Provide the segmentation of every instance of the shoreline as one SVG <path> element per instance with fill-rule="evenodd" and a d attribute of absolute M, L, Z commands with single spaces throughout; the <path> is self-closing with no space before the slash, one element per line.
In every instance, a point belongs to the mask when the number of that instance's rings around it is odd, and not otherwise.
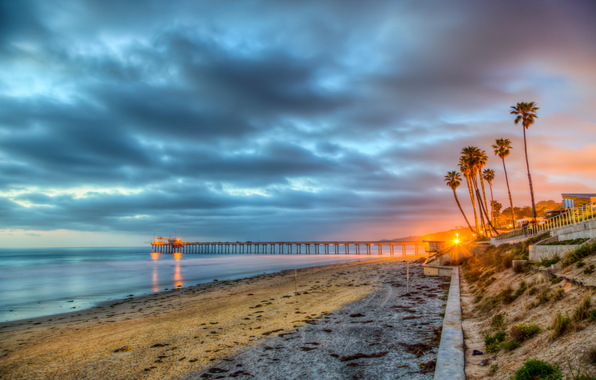
<path fill-rule="evenodd" d="M 0 372 L 7 374 L 7 378 L 37 377 L 45 378 L 55 376 L 63 378 L 97 377 L 124 378 L 136 377 L 153 378 L 167 377 L 180 378 L 207 368 L 214 361 L 220 360 L 266 339 L 269 335 L 277 336 L 279 331 L 289 331 L 308 324 L 305 320 L 295 321 L 296 306 L 311 318 L 321 318 L 370 295 L 381 284 L 364 281 L 370 268 L 383 268 L 388 263 L 404 266 L 401 259 L 381 258 L 348 263 L 335 264 L 298 269 L 298 283 L 294 283 L 294 270 L 290 270 L 234 280 L 214 282 L 112 302 L 89 309 L 62 314 L 10 322 L 0 323 Z M 177 360 L 171 359 L 175 352 Z"/>
<path fill-rule="evenodd" d="M 3 319 L 0 324 L 20 321 L 31 320 L 73 312 L 79 312 L 130 298 L 130 293 L 135 298 L 176 290 L 178 286 L 184 284 L 183 289 L 216 281 L 230 281 L 289 270 L 319 266 L 376 259 L 390 257 L 386 256 L 322 255 L 297 255 L 285 263 L 286 255 L 274 255 L 254 254 L 257 264 L 262 262 L 264 258 L 274 260 L 284 257 L 284 263 L 269 264 L 269 260 L 264 263 L 264 267 L 258 269 L 254 265 L 246 270 L 226 270 L 227 262 L 231 255 L 200 255 L 188 254 L 187 261 L 176 261 L 174 267 L 174 255 L 166 254 L 160 254 L 159 266 L 146 273 L 147 277 L 152 279 L 152 283 L 142 283 L 136 282 L 125 288 L 121 287 L 104 292 L 100 283 L 100 288 L 93 291 L 89 291 L 78 294 L 66 294 L 62 296 L 54 297 L 50 300 L 45 299 L 31 300 L 24 304 L 20 304 L 16 301 L 8 303 L 2 307 L 2 313 Z M 197 266 L 196 258 L 211 260 L 216 260 L 214 270 L 209 273 L 205 272 L 204 265 Z M 158 282 L 161 277 L 166 277 L 166 281 Z M 172 268 L 167 269 L 167 264 L 171 264 Z M 248 255 L 237 255 L 244 258 Z M 147 265 L 143 261 L 140 266 Z M 155 257 L 152 263 L 157 263 Z M 54 291 L 61 291 L 58 287 Z"/>

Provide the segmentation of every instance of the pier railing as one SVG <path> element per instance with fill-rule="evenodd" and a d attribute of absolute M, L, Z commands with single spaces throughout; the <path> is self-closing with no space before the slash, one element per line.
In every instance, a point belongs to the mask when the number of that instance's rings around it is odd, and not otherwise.
<path fill-rule="evenodd" d="M 596 218 L 596 204 L 592 203 L 589 203 L 585 205 L 569 209 L 563 213 L 538 223 L 531 223 L 524 227 L 506 233 L 500 234 L 494 238 L 498 241 L 503 240 L 507 240 L 519 237 L 533 236 L 559 228 L 584 222 Z"/>
<path fill-rule="evenodd" d="M 172 253 L 177 252 L 195 254 L 323 254 L 364 254 L 369 255 L 376 254 L 381 255 L 386 254 L 404 256 L 421 256 L 442 248 L 444 242 L 438 241 L 315 241 L 289 242 L 196 242 L 184 242 L 179 239 L 172 239 L 156 238 L 151 244 L 153 252 L 166 253 Z"/>

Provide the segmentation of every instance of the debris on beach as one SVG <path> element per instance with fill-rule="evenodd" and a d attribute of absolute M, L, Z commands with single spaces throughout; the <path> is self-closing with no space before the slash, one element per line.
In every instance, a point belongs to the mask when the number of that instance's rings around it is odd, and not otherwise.
<path fill-rule="evenodd" d="M 353 355 L 344 356 L 339 358 L 340 361 L 350 361 L 363 358 L 377 358 L 382 357 L 388 354 L 388 351 L 385 351 L 381 352 L 369 354 L 358 353 Z"/>
<path fill-rule="evenodd" d="M 113 350 L 112 352 L 116 353 L 132 351 L 134 348 L 132 346 L 126 345 L 128 346 L 123 346 Z"/>

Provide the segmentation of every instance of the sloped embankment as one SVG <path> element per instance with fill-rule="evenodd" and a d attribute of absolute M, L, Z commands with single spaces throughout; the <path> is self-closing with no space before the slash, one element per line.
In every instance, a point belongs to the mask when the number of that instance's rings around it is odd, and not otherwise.
<path fill-rule="evenodd" d="M 593 288 L 596 283 L 594 268 L 596 264 L 596 246 L 582 257 L 567 257 L 557 262 L 531 263 L 522 269 L 514 270 L 511 260 L 527 258 L 527 243 L 521 244 L 475 248 L 474 255 L 463 264 L 462 295 L 463 323 L 466 351 L 466 374 L 468 379 L 509 379 L 530 359 L 540 360 L 554 367 L 558 365 L 564 379 L 596 379 L 596 292 Z M 473 355 L 473 350 L 481 351 L 482 355 Z"/>

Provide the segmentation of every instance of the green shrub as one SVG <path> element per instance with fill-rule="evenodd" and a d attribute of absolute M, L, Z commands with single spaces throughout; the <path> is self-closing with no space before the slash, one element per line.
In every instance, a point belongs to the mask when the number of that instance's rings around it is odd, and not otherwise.
<path fill-rule="evenodd" d="M 562 380 L 562 374 L 560 369 L 558 365 L 551 365 L 545 362 L 537 360 L 527 360 L 520 369 L 516 370 L 514 377 L 511 378 L 514 380 L 535 380 L 539 379 L 548 380 Z"/>
<path fill-rule="evenodd" d="M 591 298 L 589 294 L 587 294 L 582 300 L 578 306 L 575 310 L 573 316 L 573 321 L 577 322 L 581 321 L 590 317 L 591 309 Z"/>
<path fill-rule="evenodd" d="M 528 239 L 523 242 L 523 243 L 526 247 L 530 245 L 532 245 L 547 238 L 551 237 L 550 232 L 545 232 L 547 233 L 544 233 Z"/>
<path fill-rule="evenodd" d="M 537 299 L 540 304 L 546 303 L 550 301 L 551 297 L 551 294 L 549 290 L 547 289 L 546 289 L 538 295 Z"/>
<path fill-rule="evenodd" d="M 549 267 L 557 263 L 561 260 L 558 256 L 556 256 L 550 259 L 542 259 L 539 264 L 541 266 L 545 267 Z"/>
<path fill-rule="evenodd" d="M 543 244 L 545 245 L 580 245 L 590 239 L 588 238 L 577 238 L 579 239 L 565 240 L 553 242 Z"/>
<path fill-rule="evenodd" d="M 504 304 L 509 304 L 515 301 L 516 297 L 512 289 L 508 287 L 508 288 L 501 291 L 498 296 Z"/>
<path fill-rule="evenodd" d="M 519 247 L 514 247 L 513 252 L 514 256 L 520 259 L 528 259 L 529 257 L 529 249 L 526 247 L 521 246 Z"/>
<path fill-rule="evenodd" d="M 520 343 L 521 342 L 508 340 L 503 342 L 500 345 L 500 349 L 506 351 L 511 351 L 519 347 L 522 344 Z"/>
<path fill-rule="evenodd" d="M 501 301 L 501 299 L 499 295 L 491 297 L 487 297 L 482 300 L 478 306 L 479 311 L 485 313 L 493 311 L 496 307 L 500 305 Z"/>
<path fill-rule="evenodd" d="M 504 269 L 508 269 L 512 267 L 512 260 L 516 259 L 514 258 L 516 257 L 512 254 L 506 254 L 502 256 L 501 265 Z"/>
<path fill-rule="evenodd" d="M 583 269 L 585 270 L 582 272 L 587 275 L 592 274 L 595 270 L 595 266 L 596 265 L 592 264 Z"/>
<path fill-rule="evenodd" d="M 586 244 L 579 247 L 573 251 L 567 253 L 562 261 L 563 266 L 567 266 L 577 262 L 584 258 L 596 253 L 596 242 L 594 243 Z"/>
<path fill-rule="evenodd" d="M 513 341 L 521 343 L 533 337 L 542 331 L 538 325 L 532 324 L 519 323 L 511 327 L 510 331 L 510 335 Z"/>
<path fill-rule="evenodd" d="M 553 320 L 551 327 L 553 331 L 551 337 L 553 340 L 559 337 L 565 333 L 570 330 L 571 324 L 571 319 L 567 316 L 563 317 L 559 311 Z"/>
<path fill-rule="evenodd" d="M 592 309 L 590 313 L 590 320 L 592 321 L 596 321 L 596 309 Z"/>
<path fill-rule="evenodd" d="M 494 353 L 498 352 L 500 349 L 501 344 L 505 339 L 506 335 L 505 332 L 499 331 L 492 335 L 489 335 L 485 336 L 485 349 L 487 352 Z"/>
<path fill-rule="evenodd" d="M 552 293 L 552 299 L 555 301 L 562 299 L 562 298 L 564 294 L 564 289 L 562 288 L 556 288 Z"/>
<path fill-rule="evenodd" d="M 524 281 L 522 281 L 519 286 L 517 290 L 515 291 L 514 296 L 517 297 L 521 296 L 526 290 L 527 288 L 527 283 Z"/>
<path fill-rule="evenodd" d="M 584 374 L 577 374 L 572 377 L 572 380 L 596 380 L 596 375 Z"/>
<path fill-rule="evenodd" d="M 487 270 L 479 276 L 479 280 L 485 280 L 492 276 L 494 273 L 495 272 L 491 270 Z"/>
<path fill-rule="evenodd" d="M 495 329 L 497 331 L 504 331 L 506 324 L 506 316 L 500 313 L 495 315 L 494 315 L 491 320 L 491 327 Z"/>
<path fill-rule="evenodd" d="M 464 276 L 467 281 L 471 283 L 474 283 L 479 280 L 481 274 L 481 270 L 476 266 L 472 267 L 474 268 L 469 268 L 467 264 L 469 263 L 467 262 L 463 264 L 466 269 L 464 272 Z"/>

